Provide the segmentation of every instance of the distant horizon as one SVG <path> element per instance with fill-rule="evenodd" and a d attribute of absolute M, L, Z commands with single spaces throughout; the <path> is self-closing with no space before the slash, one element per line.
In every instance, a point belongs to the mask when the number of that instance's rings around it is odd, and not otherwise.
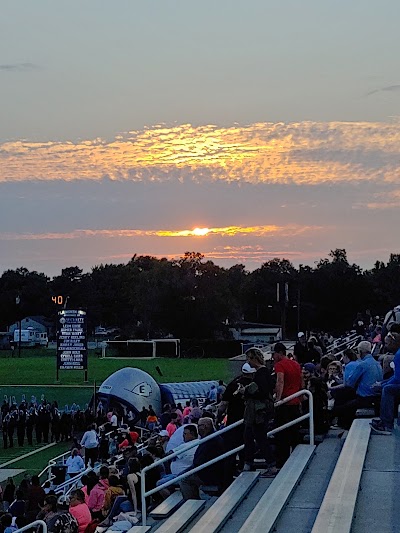
<path fill-rule="evenodd" d="M 244 265 L 246 271 L 251 272 L 255 271 L 267 262 L 275 259 L 284 260 L 288 260 L 297 270 L 300 265 L 315 267 L 322 260 L 327 259 L 331 261 L 333 259 L 329 256 L 330 250 L 324 255 L 323 254 L 317 258 L 308 262 L 306 261 L 298 261 L 282 256 L 272 256 L 268 259 L 259 263 L 252 262 L 253 268 L 248 268 L 243 261 L 227 261 L 226 259 L 222 262 L 204 254 L 198 250 L 187 250 L 180 255 L 173 256 L 161 255 L 156 255 L 149 253 L 134 253 L 125 259 L 125 261 L 103 262 L 84 267 L 82 265 L 75 263 L 66 264 L 60 268 L 57 272 L 50 273 L 40 268 L 30 268 L 22 264 L 17 266 L 6 268 L 0 272 L 1 277 L 7 270 L 15 271 L 19 268 L 26 268 L 31 272 L 35 271 L 52 279 L 53 278 L 61 275 L 62 270 L 71 267 L 77 267 L 82 270 L 82 274 L 90 274 L 93 269 L 100 266 L 113 265 L 127 265 L 134 256 L 139 257 L 152 257 L 158 260 L 165 259 L 171 262 L 183 258 L 186 252 L 192 252 L 204 255 L 203 262 L 212 261 L 216 266 L 227 269 L 237 265 Z M 346 249 L 348 262 L 351 266 L 354 264 L 358 266 L 364 271 L 368 271 L 373 269 L 377 261 L 388 264 L 391 255 L 399 255 L 395 252 L 390 252 L 387 258 L 379 259 L 375 259 L 371 265 L 361 264 L 351 258 L 351 253 Z"/>

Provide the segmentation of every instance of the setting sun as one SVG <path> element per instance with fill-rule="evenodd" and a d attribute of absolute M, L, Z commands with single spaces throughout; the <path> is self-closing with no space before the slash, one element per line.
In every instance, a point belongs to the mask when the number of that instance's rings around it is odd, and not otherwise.
<path fill-rule="evenodd" d="M 210 230 L 208 229 L 210 228 L 194 228 L 193 231 L 193 235 L 198 236 L 204 236 L 208 234 Z"/>

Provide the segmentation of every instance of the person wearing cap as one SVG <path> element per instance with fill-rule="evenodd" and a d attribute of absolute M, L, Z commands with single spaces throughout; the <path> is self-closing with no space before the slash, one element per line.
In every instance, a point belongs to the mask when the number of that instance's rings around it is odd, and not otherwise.
<path fill-rule="evenodd" d="M 246 387 L 253 379 L 257 369 L 251 367 L 247 362 L 242 365 L 241 374 L 235 378 L 227 385 L 218 408 L 217 420 L 221 421 L 226 413 L 226 426 L 230 425 L 244 418 L 245 404 L 243 394 L 239 392 L 241 386 Z M 225 446 L 227 450 L 233 449 L 244 444 L 244 437 L 243 426 L 240 426 L 228 432 L 225 439 Z M 243 469 L 244 463 L 244 451 L 239 452 L 239 461 L 238 466 L 239 470 Z M 236 459 L 232 458 L 233 462 Z M 234 463 L 231 468 L 234 468 Z"/>
<path fill-rule="evenodd" d="M 255 444 L 257 443 L 259 449 L 263 457 L 267 463 L 271 463 L 271 454 L 267 436 L 268 424 L 273 416 L 273 383 L 270 372 L 265 365 L 263 353 L 258 348 L 250 348 L 246 353 L 247 362 L 251 368 L 255 370 L 253 380 L 247 385 L 238 387 L 238 394 L 243 394 L 245 402 L 244 421 L 244 437 L 245 449 L 244 447 L 245 459 L 244 470 L 252 470 L 255 452 L 256 451 Z"/>
<path fill-rule="evenodd" d="M 162 447 L 165 453 L 167 445 L 170 439 L 170 436 L 167 430 L 164 429 L 160 431 L 158 435 L 159 437 L 159 443 Z"/>
<path fill-rule="evenodd" d="M 311 362 L 311 358 L 309 350 L 304 332 L 299 331 L 298 336 L 298 340 L 294 347 L 293 353 L 296 359 L 300 365 L 302 365 L 308 362 Z"/>

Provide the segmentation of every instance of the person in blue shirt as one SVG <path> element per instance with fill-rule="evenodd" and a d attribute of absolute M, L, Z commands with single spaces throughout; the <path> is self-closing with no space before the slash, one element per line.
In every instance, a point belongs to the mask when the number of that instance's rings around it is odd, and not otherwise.
<path fill-rule="evenodd" d="M 373 433 L 384 435 L 391 435 L 393 430 L 395 414 L 395 409 L 398 405 L 400 400 L 400 334 L 389 332 L 385 338 L 385 345 L 390 352 L 395 354 L 393 362 L 394 364 L 394 376 L 375 385 L 382 387 L 382 393 L 379 419 L 375 419 L 370 423 Z"/>
<path fill-rule="evenodd" d="M 382 368 L 379 363 L 375 360 L 371 354 L 372 346 L 370 342 L 366 341 L 361 341 L 357 347 L 359 362 L 354 365 L 353 369 L 345 379 L 345 385 L 355 390 L 355 397 L 339 405 L 335 395 L 335 405 L 332 414 L 338 417 L 338 423 L 345 429 L 349 429 L 355 417 L 357 409 L 372 406 L 379 395 L 373 385 L 377 382 L 381 381 L 383 377 Z"/>

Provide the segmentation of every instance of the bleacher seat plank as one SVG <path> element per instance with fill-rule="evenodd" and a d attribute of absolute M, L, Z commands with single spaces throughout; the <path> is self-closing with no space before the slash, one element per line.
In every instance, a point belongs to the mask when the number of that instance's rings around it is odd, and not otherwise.
<path fill-rule="evenodd" d="M 246 496 L 257 481 L 261 472 L 243 472 L 236 479 L 223 493 L 194 526 L 190 531 L 193 533 L 215 533 L 219 531 L 241 502 Z"/>
<path fill-rule="evenodd" d="M 179 533 L 184 530 L 187 525 L 192 521 L 203 508 L 206 504 L 206 500 L 187 500 L 176 512 L 157 529 L 157 533 Z"/>
<path fill-rule="evenodd" d="M 355 419 L 351 427 L 333 473 L 311 533 L 350 533 L 361 476 L 366 455 L 371 431 L 368 419 Z"/>
<path fill-rule="evenodd" d="M 292 493 L 295 489 L 303 473 L 307 467 L 315 451 L 315 446 L 307 445 L 298 445 L 288 459 L 285 464 L 261 498 L 239 531 L 239 533 L 246 533 L 260 531 L 266 533 L 272 530 Z"/>
<path fill-rule="evenodd" d="M 146 533 L 151 530 L 151 526 L 134 526 L 125 533 Z"/>
<path fill-rule="evenodd" d="M 168 518 L 177 508 L 181 506 L 184 501 L 182 495 L 180 491 L 175 491 L 165 500 L 160 504 L 152 511 L 150 512 L 150 516 L 155 519 L 161 519 Z"/>

